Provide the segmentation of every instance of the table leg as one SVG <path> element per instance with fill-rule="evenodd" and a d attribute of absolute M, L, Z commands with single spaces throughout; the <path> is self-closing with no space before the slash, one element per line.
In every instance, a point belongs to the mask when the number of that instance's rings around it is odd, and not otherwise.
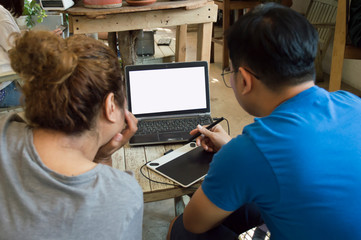
<path fill-rule="evenodd" d="M 109 32 L 108 35 L 108 42 L 109 46 L 116 54 L 117 56 L 117 41 L 116 32 Z"/>
<path fill-rule="evenodd" d="M 185 206 L 185 204 L 183 200 L 183 197 L 181 196 L 179 197 L 174 198 L 175 214 L 175 216 L 178 216 L 182 214 L 184 210 Z"/>
<path fill-rule="evenodd" d="M 73 23 L 73 17 L 70 15 L 68 15 L 68 22 L 69 22 L 68 26 L 69 32 L 69 36 L 72 36 L 74 34 Z M 65 17 L 65 14 L 64 15 Z"/>
<path fill-rule="evenodd" d="M 213 41 L 214 37 L 215 39 L 214 27 L 212 27 L 212 34 L 211 43 L 210 58 L 210 63 L 214 63 L 214 56 L 215 54 L 214 49 L 215 43 Z"/>
<path fill-rule="evenodd" d="M 197 60 L 208 61 L 209 63 L 210 59 L 210 54 L 212 35 L 212 22 L 208 23 L 199 24 L 198 28 L 197 41 Z"/>
<path fill-rule="evenodd" d="M 139 33 L 139 30 L 136 30 L 132 31 L 128 31 L 118 32 L 118 37 L 119 51 L 121 56 L 123 68 L 128 65 L 134 65 L 136 61 L 136 48 L 135 50 L 136 44 L 136 40 Z"/>
<path fill-rule="evenodd" d="M 181 26 L 177 26 L 176 35 L 176 46 L 175 61 L 178 62 L 185 62 L 186 60 L 186 49 L 187 31 L 187 25 L 179 25 Z"/>

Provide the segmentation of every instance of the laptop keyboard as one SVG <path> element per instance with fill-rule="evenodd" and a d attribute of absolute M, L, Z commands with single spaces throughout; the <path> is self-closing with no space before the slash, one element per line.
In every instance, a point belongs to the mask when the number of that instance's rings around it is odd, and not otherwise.
<path fill-rule="evenodd" d="M 138 124 L 138 130 L 135 135 L 145 135 L 154 133 L 159 132 L 157 133 L 176 132 L 189 132 L 194 129 L 195 129 L 198 124 L 203 125 L 208 125 L 212 122 L 211 117 L 208 116 L 204 117 L 185 118 L 173 119 L 165 119 L 149 120 L 139 121 Z"/>

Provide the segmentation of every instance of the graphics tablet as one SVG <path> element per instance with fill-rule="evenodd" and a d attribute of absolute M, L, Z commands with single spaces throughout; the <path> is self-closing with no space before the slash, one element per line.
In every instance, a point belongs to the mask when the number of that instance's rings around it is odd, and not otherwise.
<path fill-rule="evenodd" d="M 162 157 L 147 163 L 147 167 L 180 185 L 183 187 L 188 187 L 200 180 L 204 178 L 208 174 L 209 165 L 213 157 L 214 153 L 205 152 L 202 147 L 197 147 L 195 143 L 189 143 L 182 147 L 173 151 Z"/>

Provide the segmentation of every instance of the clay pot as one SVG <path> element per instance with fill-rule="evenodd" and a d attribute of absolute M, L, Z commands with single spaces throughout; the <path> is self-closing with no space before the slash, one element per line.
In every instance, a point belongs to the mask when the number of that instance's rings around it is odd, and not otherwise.
<path fill-rule="evenodd" d="M 157 1 L 155 0 L 126 0 L 126 1 L 129 5 L 136 6 L 142 6 L 151 4 Z"/>
<path fill-rule="evenodd" d="M 121 7 L 122 5 L 122 0 L 83 0 L 84 6 L 84 7 L 93 8 L 114 8 Z"/>

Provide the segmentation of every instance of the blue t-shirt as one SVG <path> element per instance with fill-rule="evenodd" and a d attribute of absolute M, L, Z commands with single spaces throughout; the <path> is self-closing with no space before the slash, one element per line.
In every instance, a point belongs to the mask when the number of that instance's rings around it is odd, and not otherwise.
<path fill-rule="evenodd" d="M 218 207 L 227 211 L 232 211 L 236 210 L 245 203 L 255 203 L 259 208 L 265 222 L 270 230 L 273 239 L 361 239 L 361 98 L 343 91 L 331 93 L 315 86 L 302 92 L 278 106 L 268 117 L 256 118 L 254 123 L 244 127 L 243 134 L 233 139 L 220 150 L 214 157 L 208 174 L 203 183 L 202 188 L 207 197 Z"/>

